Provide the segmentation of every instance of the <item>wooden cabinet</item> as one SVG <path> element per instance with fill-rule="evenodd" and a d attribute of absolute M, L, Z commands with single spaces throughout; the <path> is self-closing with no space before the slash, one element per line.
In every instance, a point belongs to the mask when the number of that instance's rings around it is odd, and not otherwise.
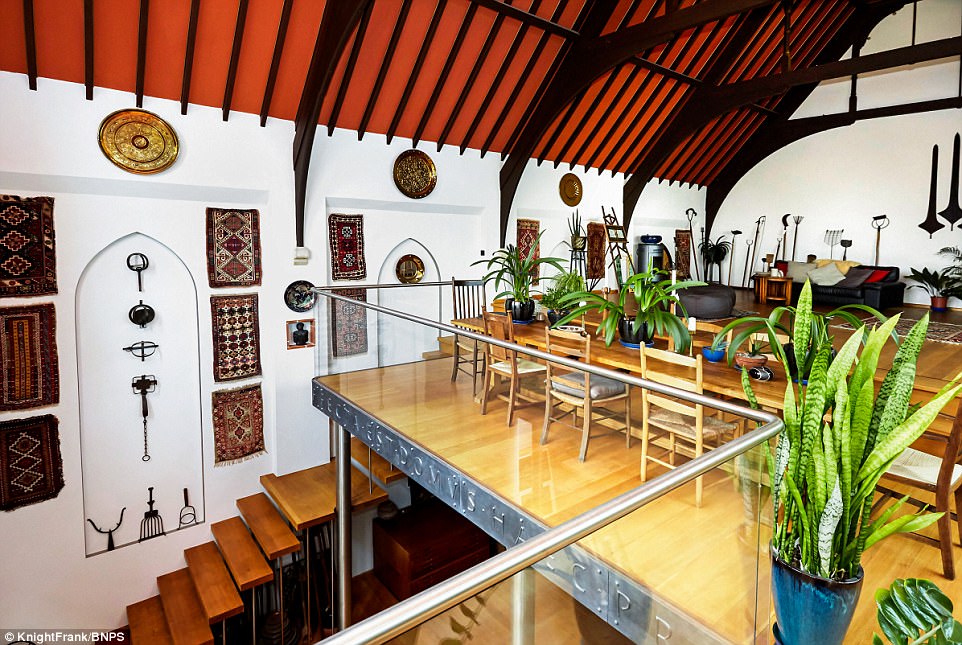
<path fill-rule="evenodd" d="M 380 581 L 399 599 L 405 599 L 483 561 L 491 555 L 492 541 L 481 529 L 441 502 L 434 500 L 401 512 L 391 520 L 375 519 L 373 525 L 374 572 Z"/>

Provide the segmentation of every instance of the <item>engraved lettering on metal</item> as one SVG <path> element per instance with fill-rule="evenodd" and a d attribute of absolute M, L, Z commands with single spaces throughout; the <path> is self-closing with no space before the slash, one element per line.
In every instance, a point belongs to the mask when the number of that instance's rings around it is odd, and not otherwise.
<path fill-rule="evenodd" d="M 587 593 L 587 588 L 582 585 L 579 581 L 579 572 L 587 570 L 585 566 L 578 562 L 572 563 L 572 579 L 574 587 L 578 592 L 583 593 Z"/>
<path fill-rule="evenodd" d="M 457 475 L 448 475 L 446 478 L 446 484 L 445 488 L 448 498 L 449 505 L 456 509 L 458 508 L 460 499 L 459 492 L 460 481 Z"/>
<path fill-rule="evenodd" d="M 512 543 L 516 545 L 525 541 L 524 537 L 524 533 L 525 527 L 523 518 L 519 518 L 519 528 L 516 537 Z"/>
<path fill-rule="evenodd" d="M 666 642 L 670 640 L 672 636 L 672 629 L 670 623 L 659 615 L 655 617 L 657 627 L 656 636 L 657 640 Z"/>
<path fill-rule="evenodd" d="M 495 533 L 495 538 L 500 541 L 503 537 L 504 525 L 504 513 L 498 513 L 496 508 L 492 507 L 492 521 L 491 525 L 492 529 L 496 528 L 500 530 L 500 534 Z"/>
<path fill-rule="evenodd" d="M 613 617 L 613 625 L 619 625 L 620 623 L 622 614 L 628 612 L 631 608 L 631 599 L 621 591 L 619 582 L 615 582 L 615 601 L 614 605 L 615 609 L 615 613 Z"/>
<path fill-rule="evenodd" d="M 395 453 L 397 456 L 397 464 L 401 466 L 406 466 L 408 462 L 410 451 L 407 447 L 399 443 L 398 444 Z"/>
<path fill-rule="evenodd" d="M 424 472 L 424 461 L 421 456 L 416 456 L 413 461 L 413 471 L 415 475 L 419 477 L 423 476 Z"/>
<path fill-rule="evenodd" d="M 612 570 L 609 575 L 609 611 L 608 622 L 615 627 L 622 633 L 628 636 L 640 634 L 648 634 L 651 621 L 653 600 L 650 590 L 641 586 L 635 581 Z"/>
<path fill-rule="evenodd" d="M 470 513 L 476 510 L 476 494 L 474 490 L 469 490 L 464 493 L 462 507 L 465 513 Z"/>
<path fill-rule="evenodd" d="M 441 492 L 441 471 L 433 464 L 429 464 L 429 478 L 430 486 L 433 487 L 436 492 Z"/>

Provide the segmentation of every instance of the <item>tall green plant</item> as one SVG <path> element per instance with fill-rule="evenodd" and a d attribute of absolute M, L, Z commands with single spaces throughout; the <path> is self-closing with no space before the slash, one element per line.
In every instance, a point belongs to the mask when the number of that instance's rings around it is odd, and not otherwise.
<path fill-rule="evenodd" d="M 863 331 L 853 331 L 831 363 L 832 335 L 812 339 L 814 356 L 807 387 L 786 383 L 783 413 L 785 428 L 769 461 L 775 522 L 772 540 L 773 551 L 784 561 L 811 574 L 834 579 L 851 578 L 859 573 L 862 552 L 894 533 L 917 531 L 935 522 L 942 514 L 895 515 L 907 498 L 901 500 L 874 519 L 870 514 L 877 481 L 904 449 L 920 436 L 940 411 L 962 388 L 960 373 L 924 405 L 910 408 L 909 401 L 914 385 L 916 365 L 928 325 L 927 313 L 909 332 L 897 350 L 890 369 L 877 390 L 874 377 L 883 348 L 892 335 L 899 316 L 895 316 L 868 332 L 862 348 Z M 793 322 L 796 351 L 809 345 L 813 316 L 810 284 L 806 283 L 801 293 Z M 742 385 L 750 402 L 756 401 L 748 375 L 743 372 Z"/>
<path fill-rule="evenodd" d="M 562 258 L 550 257 L 535 258 L 535 254 L 540 245 L 540 241 L 544 231 L 540 231 L 527 254 L 523 255 L 517 246 L 510 245 L 494 252 L 488 260 L 477 260 L 472 266 L 484 264 L 488 272 L 482 278 L 486 283 L 494 282 L 495 286 L 505 284 L 506 288 L 494 296 L 494 300 L 509 296 L 519 303 L 531 300 L 531 288 L 534 280 L 535 270 L 542 265 L 554 266 L 560 272 L 564 271 Z"/>
<path fill-rule="evenodd" d="M 895 580 L 889 589 L 878 589 L 875 594 L 878 623 L 891 645 L 962 645 L 962 625 L 953 616 L 953 604 L 937 585 L 928 580 L 911 578 Z M 873 633 L 873 645 L 883 645 L 883 639 Z"/>

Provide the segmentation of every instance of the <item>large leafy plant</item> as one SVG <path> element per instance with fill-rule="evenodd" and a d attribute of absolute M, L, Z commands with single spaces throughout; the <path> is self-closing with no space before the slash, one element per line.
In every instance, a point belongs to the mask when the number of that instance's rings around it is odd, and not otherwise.
<path fill-rule="evenodd" d="M 542 265 L 549 265 L 554 267 L 560 272 L 564 271 L 562 258 L 550 257 L 534 257 L 544 231 L 540 231 L 527 254 L 523 254 L 517 246 L 511 245 L 495 251 L 489 259 L 474 262 L 471 266 L 485 264 L 488 272 L 481 278 L 487 283 L 494 282 L 496 287 L 505 283 L 506 288 L 494 296 L 494 299 L 509 297 L 518 302 L 526 302 L 531 300 L 531 291 L 536 269 Z"/>
<path fill-rule="evenodd" d="M 924 267 L 920 270 L 912 268 L 906 278 L 917 283 L 909 286 L 909 288 L 924 288 L 931 297 L 957 297 L 962 295 L 962 277 L 958 274 L 957 267 L 952 266 L 937 270 L 930 270 Z"/>
<path fill-rule="evenodd" d="M 684 320 L 670 311 L 673 304 L 687 319 L 687 314 L 676 293 L 680 289 L 696 286 L 704 286 L 705 282 L 689 281 L 674 282 L 665 278 L 668 272 L 650 267 L 648 271 L 637 273 L 627 278 L 619 291 L 617 300 L 609 300 L 605 294 L 588 291 L 578 291 L 570 294 L 562 300 L 562 305 L 574 307 L 558 324 L 563 324 L 589 313 L 596 312 L 602 314 L 602 320 L 595 333 L 603 334 L 607 345 L 612 344 L 622 319 L 632 319 L 627 312 L 629 297 L 633 296 L 637 307 L 632 323 L 633 331 L 638 331 L 644 323 L 657 334 L 671 337 L 675 341 L 676 351 L 685 352 L 690 345 L 690 335 Z"/>
<path fill-rule="evenodd" d="M 563 272 L 548 279 L 552 281 L 552 287 L 545 291 L 541 299 L 541 303 L 544 308 L 554 310 L 560 310 L 564 308 L 563 299 L 571 293 L 585 290 L 585 281 L 579 273 Z"/>
<path fill-rule="evenodd" d="M 891 645 L 920 645 L 924 643 L 934 645 L 962 645 L 962 625 L 953 616 L 953 604 L 935 584 L 927 579 L 895 579 L 890 589 L 881 588 L 875 592 L 878 623 Z M 884 641 L 877 634 L 873 634 L 873 645 L 883 645 Z"/>
<path fill-rule="evenodd" d="M 896 514 L 907 498 L 903 498 L 876 518 L 870 517 L 876 483 L 903 450 L 920 436 L 944 406 L 962 389 L 958 375 L 922 406 L 910 406 L 918 358 L 928 325 L 927 314 L 912 327 L 895 353 L 890 369 L 878 389 L 874 378 L 882 350 L 890 338 L 900 316 L 894 316 L 869 332 L 862 348 L 863 331 L 853 331 L 831 363 L 832 336 L 811 338 L 813 316 L 810 284 L 806 283 L 801 293 L 794 320 L 795 352 L 803 351 L 812 339 L 814 356 L 807 387 L 786 383 L 783 413 L 785 427 L 769 464 L 774 510 L 772 549 L 782 560 L 810 574 L 833 579 L 847 579 L 858 575 L 862 553 L 879 541 L 895 533 L 917 531 L 935 522 L 942 514 Z M 746 372 L 741 383 L 751 404 L 756 400 Z"/>

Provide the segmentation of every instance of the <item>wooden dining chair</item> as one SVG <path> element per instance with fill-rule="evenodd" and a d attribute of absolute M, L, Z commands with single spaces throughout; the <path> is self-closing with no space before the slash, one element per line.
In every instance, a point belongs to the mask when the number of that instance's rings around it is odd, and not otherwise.
<path fill-rule="evenodd" d="M 481 318 L 482 314 L 486 308 L 486 301 L 484 284 L 483 280 L 459 280 L 452 277 L 453 303 L 453 319 L 474 318 Z M 454 359 L 452 369 L 451 381 L 455 382 L 460 371 L 472 377 L 472 394 L 476 392 L 478 376 L 484 373 L 484 351 L 478 341 L 471 339 L 464 339 L 455 334 L 453 345 Z"/>
<path fill-rule="evenodd" d="M 572 422 L 564 425 L 578 429 L 578 410 L 582 409 L 581 440 L 579 459 L 583 462 L 586 458 L 592 418 L 609 419 L 616 415 L 606 406 L 615 402 L 624 401 L 625 422 L 623 426 L 615 427 L 615 431 L 625 430 L 626 446 L 630 446 L 631 432 L 630 426 L 631 412 L 630 389 L 626 384 L 612 379 L 562 367 L 548 362 L 545 386 L 545 415 L 540 444 L 547 442 L 549 428 L 552 422 L 561 422 L 568 415 L 572 415 Z M 558 330 L 545 328 L 545 344 L 547 352 L 581 360 L 586 363 L 591 363 L 591 336 L 583 332 Z M 554 407 L 561 404 L 568 404 L 572 408 L 553 418 Z"/>
<path fill-rule="evenodd" d="M 953 554 L 951 497 L 955 498 L 955 511 L 961 544 L 962 540 L 962 462 L 962 399 L 961 399 L 948 434 L 927 430 L 919 443 L 925 450 L 909 447 L 901 454 L 882 477 L 882 481 L 891 482 L 897 490 L 890 489 L 880 483 L 877 490 L 882 496 L 875 506 L 881 506 L 888 497 L 899 498 L 908 493 L 918 505 L 923 503 L 914 499 L 916 491 L 923 491 L 935 498 L 935 511 L 945 513 L 937 522 L 938 538 L 914 533 L 910 535 L 940 548 L 944 577 L 950 580 L 955 579 L 955 566 Z M 943 414 L 935 422 L 949 423 Z"/>
<path fill-rule="evenodd" d="M 676 453 L 681 452 L 696 459 L 713 443 L 717 447 L 725 436 L 736 436 L 740 427 L 738 422 L 726 421 L 714 415 L 705 413 L 704 406 L 683 401 L 642 389 L 643 412 L 641 468 L 641 481 L 647 481 L 649 462 L 671 469 L 676 467 Z M 691 357 L 668 351 L 642 347 L 640 351 L 641 374 L 643 378 L 698 394 L 703 394 L 703 367 L 701 354 Z M 653 456 L 651 448 L 656 441 L 668 452 L 667 460 Z M 701 506 L 703 491 L 702 476 L 696 479 L 696 506 Z"/>
<path fill-rule="evenodd" d="M 486 414 L 488 401 L 492 393 L 506 382 L 508 383 L 508 393 L 496 395 L 508 402 L 507 425 L 512 426 L 514 413 L 517 408 L 541 402 L 524 394 L 521 389 L 521 381 L 525 377 L 544 375 L 547 369 L 544 365 L 523 357 L 519 357 L 517 351 L 504 348 L 485 342 L 485 360 L 481 414 Z M 514 342 L 512 321 L 510 313 L 504 315 L 486 312 L 482 312 L 485 334 L 495 339 L 508 342 Z"/>

